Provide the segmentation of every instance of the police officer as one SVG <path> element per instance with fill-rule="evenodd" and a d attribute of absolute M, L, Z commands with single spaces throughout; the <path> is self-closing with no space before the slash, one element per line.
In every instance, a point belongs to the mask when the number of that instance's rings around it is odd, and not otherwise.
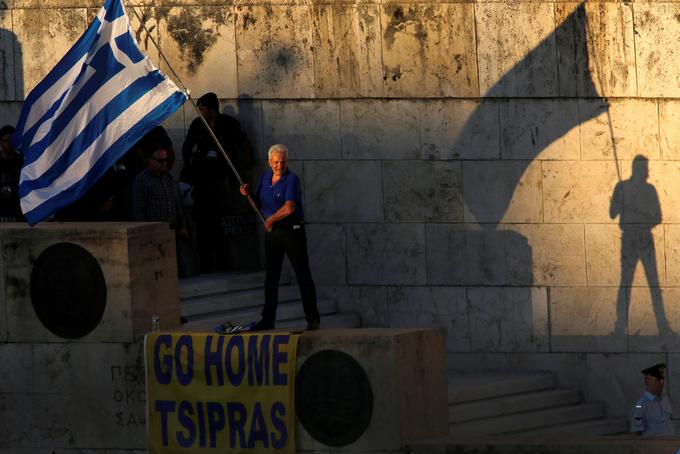
<path fill-rule="evenodd" d="M 631 422 L 630 431 L 645 436 L 653 437 L 668 436 L 674 436 L 674 431 L 671 419 L 672 414 L 670 402 L 666 396 L 662 394 L 665 381 L 665 374 L 666 364 L 660 363 L 643 370 L 646 391 L 633 408 L 631 412 Z"/>

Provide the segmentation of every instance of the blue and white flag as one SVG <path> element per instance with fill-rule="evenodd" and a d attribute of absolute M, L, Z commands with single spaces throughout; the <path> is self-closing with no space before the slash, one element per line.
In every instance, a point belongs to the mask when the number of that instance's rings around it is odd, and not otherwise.
<path fill-rule="evenodd" d="M 121 0 L 107 0 L 94 21 L 76 43 L 50 72 L 29 94 L 23 107 L 18 125 L 12 140 L 24 157 L 19 188 L 21 207 L 28 222 L 32 225 L 48 217 L 59 209 L 78 199 L 123 155 L 145 134 L 179 108 L 187 98 L 172 81 L 158 71 L 139 48 L 133 34 Z"/>

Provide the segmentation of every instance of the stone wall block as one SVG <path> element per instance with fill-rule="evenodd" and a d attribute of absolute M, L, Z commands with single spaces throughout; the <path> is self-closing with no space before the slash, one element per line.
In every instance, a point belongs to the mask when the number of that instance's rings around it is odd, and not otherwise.
<path fill-rule="evenodd" d="M 355 224 L 348 226 L 348 284 L 353 285 L 426 285 L 426 277 L 425 227 L 421 224 Z"/>
<path fill-rule="evenodd" d="M 8 4 L 8 8 L 23 9 L 52 8 L 65 8 L 82 7 L 99 8 L 105 3 L 100 0 L 8 0 L 3 1 Z M 137 3 L 140 4 L 148 4 L 151 0 L 143 0 Z M 132 15 L 131 11 L 127 14 Z"/>
<path fill-rule="evenodd" d="M 222 112 L 236 118 L 240 123 L 242 129 L 247 135 L 252 147 L 255 160 L 253 172 L 253 177 L 258 179 L 262 169 L 267 168 L 267 154 L 268 148 L 274 143 L 263 143 L 262 121 L 263 113 L 262 102 L 258 100 L 239 99 L 237 100 L 223 100 L 221 103 Z M 192 119 L 197 117 L 193 108 L 186 109 L 187 129 Z M 295 158 L 296 150 L 290 150 L 290 158 Z"/>
<path fill-rule="evenodd" d="M 433 224 L 427 226 L 427 247 L 428 285 L 506 285 L 505 240 L 505 232 L 501 230 L 467 228 L 459 225 Z"/>
<path fill-rule="evenodd" d="M 41 447 L 44 452 L 53 452 L 44 448 L 60 448 L 73 443 L 73 433 L 72 429 L 74 414 L 72 396 L 68 394 L 26 393 L 0 393 L 0 422 L 0 431 L 1 449 L 5 452 L 5 446 L 32 448 L 32 452 L 37 452 Z M 29 408 L 31 411 L 16 411 L 21 408 Z"/>
<path fill-rule="evenodd" d="M 340 101 L 342 144 L 342 153 L 344 159 L 417 159 L 423 157 L 420 149 L 418 103 L 405 100 L 369 100 L 365 101 Z"/>
<path fill-rule="evenodd" d="M 680 93 L 680 87 L 675 70 L 680 53 L 677 43 L 680 38 L 680 25 L 676 18 L 680 11 L 680 5 L 673 3 L 636 3 L 634 5 L 635 13 L 634 17 L 635 39 L 635 48 L 637 55 L 637 71 L 639 79 L 639 96 L 648 97 L 678 97 Z"/>
<path fill-rule="evenodd" d="M 388 96 L 401 97 L 474 97 L 479 95 L 476 55 L 474 7 L 472 3 L 388 3 L 381 6 L 382 39 L 384 67 L 384 77 Z"/>
<path fill-rule="evenodd" d="M 549 351 L 547 292 L 545 288 L 529 287 L 497 287 L 495 288 L 468 288 L 468 297 L 470 316 L 470 336 L 473 351 L 486 352 L 501 352 L 505 351 L 516 352 Z"/>
<path fill-rule="evenodd" d="M 628 318 L 628 327 L 630 351 L 648 352 L 653 351 L 680 351 L 680 313 L 676 307 L 680 292 L 680 288 L 662 288 L 656 287 L 633 287 L 630 291 Z"/>
<path fill-rule="evenodd" d="M 510 97 L 555 96 L 558 91 L 556 50 L 554 14 L 554 3 L 476 3 L 475 8 L 480 95 L 495 97 Z M 512 36 L 512 39 L 498 39 L 504 36 Z"/>
<path fill-rule="evenodd" d="M 581 141 L 582 159 L 589 160 L 618 159 L 622 160 L 631 159 L 638 155 L 643 155 L 652 160 L 659 159 L 660 155 L 659 149 L 657 104 L 655 100 L 635 99 L 610 99 L 606 101 L 594 99 L 579 99 L 580 133 Z"/>
<path fill-rule="evenodd" d="M 436 327 L 446 335 L 446 352 L 470 351 L 470 328 L 468 320 L 468 311 L 465 287 L 397 287 L 387 289 L 387 299 L 389 307 L 390 321 L 390 328 Z"/>
<path fill-rule="evenodd" d="M 389 327 L 389 309 L 387 299 L 387 292 L 386 287 L 368 286 L 319 286 L 317 289 L 320 298 L 328 298 L 336 301 L 338 312 L 342 313 L 359 314 L 361 321 L 361 327 L 378 327 L 385 328 Z"/>
<path fill-rule="evenodd" d="M 2 59 L 2 64 L 0 68 L 0 101 L 13 101 L 19 99 L 24 100 L 23 85 L 23 53 L 22 48 L 16 40 L 12 24 L 12 10 L 0 10 L 0 55 Z M 22 63 L 15 65 L 14 61 Z"/>
<path fill-rule="evenodd" d="M 21 53 L 14 55 L 15 76 L 19 77 L 23 73 L 23 87 L 19 85 L 17 89 L 18 94 L 23 91 L 25 97 L 49 72 L 77 40 L 87 27 L 87 13 L 84 8 L 66 9 L 49 9 L 41 4 L 41 9 L 20 9 L 12 11 L 14 32 L 17 45 L 21 47 Z"/>
<path fill-rule="evenodd" d="M 310 266 L 313 275 L 314 281 L 317 286 L 335 286 L 346 285 L 347 280 L 346 275 L 346 235 L 344 226 L 332 224 L 307 224 L 306 231 Z"/>
<path fill-rule="evenodd" d="M 307 5 L 253 5 L 236 7 L 236 44 L 238 67 L 238 97 L 271 98 L 314 98 L 314 71 L 313 42 L 311 24 L 311 7 Z"/>
<path fill-rule="evenodd" d="M 459 222 L 463 220 L 462 189 L 461 167 L 459 162 L 405 161 L 384 161 L 383 166 L 383 183 L 385 218 L 389 221 L 410 221 Z"/>
<path fill-rule="evenodd" d="M 463 178 L 463 190 L 465 206 L 465 221 L 485 223 L 542 222 L 543 216 L 541 182 L 541 164 L 537 161 L 521 161 L 464 161 L 462 166 Z"/>
<path fill-rule="evenodd" d="M 595 3 L 555 3 L 555 18 L 558 25 L 557 39 L 560 94 L 567 96 L 589 97 L 598 96 L 635 96 L 637 92 L 635 49 L 633 23 L 633 8 L 631 4 L 612 2 L 599 2 Z"/>
<path fill-rule="evenodd" d="M 584 234 L 582 225 L 559 224 L 519 224 L 506 226 L 506 259 L 509 285 L 572 286 L 586 285 Z"/>
<path fill-rule="evenodd" d="M 680 286 L 680 225 L 676 224 L 668 224 L 663 226 L 664 230 L 666 266 L 666 284 L 670 286 Z"/>
<path fill-rule="evenodd" d="M 500 158 L 499 105 L 498 101 L 479 99 L 475 100 L 449 99 L 447 100 L 426 100 L 419 103 L 421 123 L 421 134 L 423 158 L 443 160 L 452 159 L 471 159 L 476 160 Z"/>
<path fill-rule="evenodd" d="M 24 343 L 5 343 L 0 345 L 0 360 L 5 365 L 0 371 L 0 393 L 38 393 L 61 394 L 70 392 L 72 376 L 70 367 L 71 355 L 70 344 Z"/>
<path fill-rule="evenodd" d="M 665 99 L 658 101 L 659 105 L 659 120 L 660 144 L 661 156 L 663 160 L 680 160 L 680 148 L 677 143 L 680 143 L 680 100 Z"/>
<path fill-rule="evenodd" d="M 645 268 L 641 262 L 644 257 L 644 263 L 652 264 L 656 268 L 655 279 L 651 285 L 657 286 L 666 284 L 666 254 L 664 246 L 664 230 L 661 225 L 651 230 L 653 249 L 649 244 L 649 229 L 639 225 L 627 227 L 625 245 L 623 241 L 623 234 L 619 225 L 608 225 L 594 224 L 585 226 L 587 259 L 588 285 L 595 286 L 617 286 L 622 285 L 622 251 L 627 270 L 633 268 L 634 272 L 632 282 L 627 282 L 626 286 L 640 286 L 645 287 L 649 285 L 646 275 Z"/>
<path fill-rule="evenodd" d="M 609 212 L 615 186 L 618 180 L 617 168 L 615 161 L 543 161 L 541 164 L 543 172 L 543 206 L 546 222 L 565 223 L 611 223 L 617 221 L 611 219 Z"/>
<path fill-rule="evenodd" d="M 593 352 L 626 352 L 628 348 L 625 330 L 615 332 L 617 287 L 553 287 L 550 294 L 551 340 L 552 351 Z"/>
<path fill-rule="evenodd" d="M 599 401 L 606 403 L 607 417 L 623 417 L 628 418 L 631 411 L 637 401 L 644 394 L 644 377 L 641 371 L 646 368 L 658 363 L 667 363 L 667 355 L 663 353 L 638 353 L 613 355 L 596 353 L 590 353 L 586 355 L 587 371 L 587 381 L 582 389 L 584 400 L 588 402 Z"/>
<path fill-rule="evenodd" d="M 634 161 L 620 161 L 619 166 L 621 170 L 621 191 L 625 222 L 656 225 L 661 222 L 666 223 L 680 223 L 680 161 L 648 161 L 642 155 Z"/>
<path fill-rule="evenodd" d="M 6 102 L 4 103 L 0 103 L 0 119 L 2 125 L 8 124 L 12 125 L 16 125 L 19 119 L 22 105 L 22 103 L 18 102 Z"/>
<path fill-rule="evenodd" d="M 374 97 L 382 95 L 384 90 L 381 44 L 380 15 L 379 5 L 359 3 L 350 5 L 339 3 L 319 4 L 313 6 L 313 26 L 316 96 L 322 98 L 331 98 Z"/>
<path fill-rule="evenodd" d="M 379 221 L 383 219 L 382 196 L 382 183 L 380 162 L 372 161 L 308 161 L 304 164 L 305 170 L 305 219 L 310 222 L 336 222 Z"/>
<path fill-rule="evenodd" d="M 169 8 L 157 8 L 158 21 L 161 50 L 180 79 L 191 91 L 196 98 L 207 92 L 215 92 L 219 98 L 234 98 L 238 97 L 236 47 L 234 35 L 234 14 L 233 7 L 187 6 Z M 176 80 L 164 60 L 160 67 L 171 79 Z"/>
<path fill-rule="evenodd" d="M 501 159 L 575 160 L 580 158 L 580 150 L 578 124 L 578 106 L 576 100 L 541 99 L 523 100 L 509 99 L 500 102 L 501 142 Z"/>
<path fill-rule="evenodd" d="M 287 102 L 263 101 L 263 140 L 267 148 L 272 144 L 281 143 L 288 145 L 295 159 L 341 159 L 340 136 L 340 113 L 338 103 L 333 101 L 302 101 L 294 103 Z"/>

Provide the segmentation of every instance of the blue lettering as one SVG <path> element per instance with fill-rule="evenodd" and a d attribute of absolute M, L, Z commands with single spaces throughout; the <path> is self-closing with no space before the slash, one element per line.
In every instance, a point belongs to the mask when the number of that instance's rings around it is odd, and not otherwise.
<path fill-rule="evenodd" d="M 269 385 L 269 367 L 270 363 L 269 348 L 270 335 L 265 335 L 261 336 L 250 336 L 248 343 L 248 384 L 251 385 L 257 383 L 257 385 Z M 259 350 L 258 347 L 258 340 L 262 340 Z"/>
<path fill-rule="evenodd" d="M 223 405 L 213 402 L 207 402 L 207 407 L 208 423 L 210 435 L 210 447 L 215 448 L 217 444 L 217 432 L 218 432 L 225 428 L 225 415 Z"/>
<path fill-rule="evenodd" d="M 230 383 L 236 387 L 242 383 L 245 373 L 245 355 L 244 338 L 241 336 L 233 336 L 229 341 L 227 345 L 227 349 L 225 357 L 225 366 Z M 234 348 L 236 351 L 237 368 L 234 372 L 233 365 L 233 357 L 232 359 Z"/>
<path fill-rule="evenodd" d="M 275 335 L 273 341 L 273 349 L 272 356 L 273 366 L 272 364 L 273 384 L 276 386 L 287 386 L 288 382 L 286 373 L 280 373 L 280 366 L 286 364 L 288 357 L 287 352 L 278 350 L 280 345 L 288 345 L 289 341 L 289 335 Z"/>
<path fill-rule="evenodd" d="M 217 345 L 216 347 L 217 351 L 213 352 L 211 348 L 212 341 L 214 336 L 207 336 L 205 347 L 205 372 L 206 385 L 210 386 L 213 382 L 213 378 L 211 372 L 211 368 L 215 368 L 217 381 L 217 385 L 222 386 L 224 383 L 223 371 L 221 365 L 221 361 L 223 350 L 224 336 L 219 336 L 217 340 Z"/>
<path fill-rule="evenodd" d="M 168 446 L 167 420 L 168 413 L 175 411 L 175 401 L 157 400 L 155 403 L 155 410 L 161 412 L 161 424 L 162 440 L 163 446 Z"/>
<path fill-rule="evenodd" d="M 195 423 L 189 415 L 193 415 L 193 410 L 190 403 L 186 401 L 182 401 L 179 405 L 178 412 L 178 421 L 186 430 L 188 434 L 185 436 L 183 432 L 177 431 L 176 434 L 176 438 L 179 445 L 184 448 L 189 448 L 194 444 L 196 433 Z"/>
<path fill-rule="evenodd" d="M 190 384 L 193 378 L 193 343 L 191 335 L 182 335 L 178 340 L 175 349 L 176 372 L 178 383 L 183 386 L 186 386 Z M 182 348 L 185 347 L 187 360 L 187 368 L 186 373 L 182 368 L 181 360 Z"/>
<path fill-rule="evenodd" d="M 202 402 L 197 402 L 197 412 L 199 423 L 199 447 L 205 447 L 206 445 L 205 419 L 203 411 L 203 406 Z"/>
<path fill-rule="evenodd" d="M 169 384 L 172 376 L 172 355 L 164 354 L 161 362 L 160 354 L 161 346 L 165 346 L 166 348 L 170 348 L 172 340 L 170 335 L 160 335 L 156 340 L 154 347 L 154 371 L 157 382 L 163 385 Z"/>
<path fill-rule="evenodd" d="M 264 418 L 260 402 L 256 402 L 253 411 L 248 444 L 248 448 L 255 448 L 255 441 L 262 441 L 264 449 L 269 447 L 269 445 Z"/>
<path fill-rule="evenodd" d="M 287 430 L 285 422 L 282 418 L 286 415 L 286 410 L 284 404 L 278 401 L 272 405 L 271 412 L 271 423 L 278 432 L 280 436 L 277 439 L 275 431 L 271 433 L 271 439 L 272 447 L 276 449 L 280 449 L 284 448 L 287 442 Z"/>
<path fill-rule="evenodd" d="M 229 402 L 227 405 L 228 421 L 230 432 L 230 437 L 229 448 L 235 448 L 235 442 L 237 431 L 238 433 L 239 441 L 239 445 L 242 449 L 246 447 L 245 435 L 245 431 L 244 431 L 247 415 L 245 406 L 239 402 Z"/>

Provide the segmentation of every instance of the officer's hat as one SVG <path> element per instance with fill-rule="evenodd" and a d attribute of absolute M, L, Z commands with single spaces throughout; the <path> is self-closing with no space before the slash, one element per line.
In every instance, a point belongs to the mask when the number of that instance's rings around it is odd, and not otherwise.
<path fill-rule="evenodd" d="M 666 366 L 663 362 L 658 364 L 654 365 L 645 369 L 641 371 L 644 375 L 647 375 L 655 377 L 659 379 L 665 379 L 665 374 Z"/>

